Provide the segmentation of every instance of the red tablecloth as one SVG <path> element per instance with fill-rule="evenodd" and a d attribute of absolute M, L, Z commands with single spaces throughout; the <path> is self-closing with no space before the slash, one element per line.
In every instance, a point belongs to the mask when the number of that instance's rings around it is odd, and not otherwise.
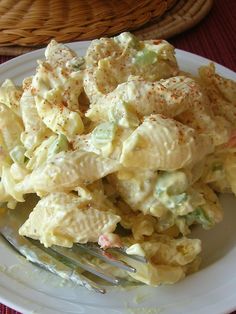
<path fill-rule="evenodd" d="M 169 40 L 175 47 L 184 50 L 203 56 L 223 65 L 235 71 L 236 71 L 236 21 L 235 17 L 236 7 L 236 0 L 215 0 L 214 6 L 208 16 L 195 27 L 192 29 L 180 35 L 174 37 Z M 18 312 L 10 309 L 3 305 L 0 305 L 0 314 L 17 314 Z M 11 59 L 11 57 L 0 56 L 0 63 Z M 235 306 L 236 304 L 236 298 L 235 300 Z"/>

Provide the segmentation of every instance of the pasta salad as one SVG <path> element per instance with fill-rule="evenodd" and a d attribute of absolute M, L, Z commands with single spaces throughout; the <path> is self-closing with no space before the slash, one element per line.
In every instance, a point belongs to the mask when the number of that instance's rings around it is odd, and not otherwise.
<path fill-rule="evenodd" d="M 174 47 L 164 40 L 153 40 L 141 41 L 130 33 L 125 32 L 113 38 L 102 38 L 91 42 L 85 56 L 79 56 L 67 46 L 52 40 L 45 50 L 45 59 L 39 61 L 34 75 L 24 79 L 21 86 L 16 86 L 9 78 L 3 82 L 0 88 L 0 201 L 13 210 L 19 202 L 24 202 L 27 194 L 36 194 L 39 200 L 19 230 L 19 234 L 38 240 L 46 247 L 54 245 L 72 247 L 74 243 L 96 242 L 105 250 L 114 247 L 125 247 L 128 256 L 123 258 L 138 270 L 134 274 L 113 268 L 97 260 L 101 267 L 108 267 L 120 277 L 154 286 L 162 284 L 173 284 L 200 267 L 201 240 L 188 237 L 196 224 L 205 229 L 211 228 L 222 220 L 223 215 L 217 192 L 236 193 L 236 83 L 217 74 L 213 63 L 200 68 L 198 77 L 181 71 L 176 60 Z M 148 261 L 147 265 L 137 262 L 127 257 L 134 254 L 145 256 Z"/>

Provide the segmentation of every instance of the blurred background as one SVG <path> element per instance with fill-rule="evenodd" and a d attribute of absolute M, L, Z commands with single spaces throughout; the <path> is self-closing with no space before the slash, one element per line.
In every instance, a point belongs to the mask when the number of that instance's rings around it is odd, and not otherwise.
<path fill-rule="evenodd" d="M 50 0 L 46 1 L 38 0 L 0 0 L 0 63 L 13 57 L 44 46 L 53 38 L 60 42 L 71 42 L 115 35 L 123 31 L 131 31 L 141 39 L 167 39 L 177 48 L 201 55 L 232 69 L 236 70 L 235 52 L 236 48 L 236 28 L 235 24 L 236 0 L 147 0 L 140 1 L 128 0 L 91 0 L 83 1 L 67 0 Z"/>

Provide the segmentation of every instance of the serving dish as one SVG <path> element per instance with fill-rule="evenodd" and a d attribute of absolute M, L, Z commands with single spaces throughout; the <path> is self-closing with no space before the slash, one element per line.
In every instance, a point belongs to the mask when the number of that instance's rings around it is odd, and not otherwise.
<path fill-rule="evenodd" d="M 191 236 L 201 238 L 203 243 L 202 266 L 200 271 L 191 275 L 182 281 L 172 286 L 163 286 L 156 288 L 140 286 L 125 288 L 117 288 L 109 287 L 106 295 L 102 296 L 65 282 L 53 275 L 36 267 L 23 259 L 0 237 L 0 302 L 5 304 L 25 314 L 30 313 L 43 313 L 47 314 L 66 313 L 77 313 L 95 314 L 109 313 L 113 314 L 124 313 L 162 313 L 166 314 L 179 313 L 205 313 L 209 314 L 228 313 L 236 308 L 236 276 L 235 272 L 236 246 L 236 230 L 234 221 L 236 220 L 236 198 L 231 195 L 221 195 L 221 199 L 225 213 L 224 221 L 209 231 L 205 231 L 200 228 L 196 228 Z M 7 62 L 0 66 L 0 79 L 1 83 L 6 77 L 12 79 L 15 83 L 20 84 L 24 78 L 34 73 L 37 59 L 42 58 L 44 50 L 42 49 L 16 58 Z M 209 60 L 187 52 L 176 50 L 177 59 L 182 70 L 196 74 L 199 66 L 209 63 Z M 79 42 L 70 44 L 71 48 L 83 56 L 90 42 Z M 236 73 L 220 65 L 216 65 L 217 72 L 224 76 L 236 80 Z"/>

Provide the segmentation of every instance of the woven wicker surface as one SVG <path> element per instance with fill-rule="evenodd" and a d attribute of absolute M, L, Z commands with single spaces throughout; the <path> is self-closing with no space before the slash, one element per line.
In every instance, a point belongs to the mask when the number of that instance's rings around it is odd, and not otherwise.
<path fill-rule="evenodd" d="M 192 27 L 202 20 L 207 14 L 210 10 L 213 4 L 213 0 L 182 0 L 177 2 L 175 6 L 163 15 L 156 23 L 134 32 L 138 37 L 142 39 L 161 38 L 168 38 L 184 31 Z"/>
<path fill-rule="evenodd" d="M 143 0 L 139 1 L 135 0 L 79 0 L 21 0 L 17 1 L 13 0 L 0 0 L 0 28 L 1 32 L 0 41 L 0 46 L 14 45 L 29 46 L 42 45 L 46 44 L 53 38 L 60 42 L 66 42 L 78 40 L 86 40 L 100 37 L 105 34 L 110 35 L 116 34 L 127 29 L 134 29 L 162 15 L 167 9 L 168 4 L 166 0 Z"/>
<path fill-rule="evenodd" d="M 191 27 L 197 23 L 207 14 L 211 7 L 213 0 L 186 0 L 148 1 L 126 0 L 100 1 L 92 0 L 88 1 L 58 0 L 22 0 L 17 2 L 13 0 L 0 0 L 0 55 L 19 55 L 45 45 L 53 38 L 61 42 L 67 42 L 90 39 L 117 34 L 122 31 L 138 29 L 135 33 L 141 38 L 145 39 L 152 38 L 167 38 L 183 31 Z M 119 2 L 119 8 L 116 6 Z"/>

